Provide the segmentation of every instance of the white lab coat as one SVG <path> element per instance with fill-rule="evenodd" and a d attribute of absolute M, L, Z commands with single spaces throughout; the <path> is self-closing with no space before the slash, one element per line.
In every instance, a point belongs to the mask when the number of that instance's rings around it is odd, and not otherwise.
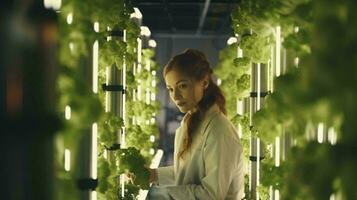
<path fill-rule="evenodd" d="M 204 200 L 239 200 L 243 197 L 244 183 L 243 160 L 243 149 L 235 128 L 232 124 L 220 110 L 216 103 L 207 111 L 200 124 L 193 135 L 192 145 L 189 151 L 185 153 L 184 159 L 178 157 L 179 149 L 183 140 L 183 131 L 186 127 L 185 119 L 186 115 L 182 121 L 180 127 L 176 130 L 174 152 L 174 166 L 160 167 L 157 169 L 158 175 L 158 181 L 150 190 L 148 198 L 155 200 L 165 199 L 184 200 L 191 200 L 195 199 Z"/>

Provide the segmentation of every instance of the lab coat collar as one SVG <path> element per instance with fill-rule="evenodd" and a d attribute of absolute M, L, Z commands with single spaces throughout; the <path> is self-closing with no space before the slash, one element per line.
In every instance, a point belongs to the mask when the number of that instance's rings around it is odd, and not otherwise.
<path fill-rule="evenodd" d="M 215 116 L 221 112 L 218 105 L 217 104 L 213 104 L 206 112 L 197 131 L 199 131 L 199 133 L 204 134 L 209 124 L 214 117 Z"/>

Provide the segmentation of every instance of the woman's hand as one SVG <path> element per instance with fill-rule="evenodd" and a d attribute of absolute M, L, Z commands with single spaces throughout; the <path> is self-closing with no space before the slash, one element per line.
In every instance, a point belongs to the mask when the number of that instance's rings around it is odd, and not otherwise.
<path fill-rule="evenodd" d="M 135 174 L 130 172 L 129 172 L 127 173 L 126 174 L 127 178 L 129 178 L 129 181 L 133 184 L 136 178 Z"/>
<path fill-rule="evenodd" d="M 150 175 L 149 178 L 149 182 L 151 183 L 157 181 L 158 177 L 157 176 L 157 170 L 156 169 L 152 169 L 146 166 L 144 167 L 148 170 L 149 170 Z"/>

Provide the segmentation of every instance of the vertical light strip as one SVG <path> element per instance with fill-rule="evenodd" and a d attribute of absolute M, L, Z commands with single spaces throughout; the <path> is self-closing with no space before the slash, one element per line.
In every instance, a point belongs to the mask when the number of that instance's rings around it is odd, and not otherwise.
<path fill-rule="evenodd" d="M 62 4 L 62 0 L 44 0 L 44 7 L 48 9 L 58 10 L 60 9 Z"/>
<path fill-rule="evenodd" d="M 295 67 L 298 68 L 299 66 L 299 57 L 295 57 L 294 62 Z M 299 31 L 299 27 L 297 26 L 295 26 L 294 29 L 295 34 L 297 34 Z"/>
<path fill-rule="evenodd" d="M 295 57 L 294 62 L 295 67 L 298 68 L 299 66 L 299 57 Z"/>
<path fill-rule="evenodd" d="M 152 87 L 156 87 L 156 77 L 154 76 L 152 81 L 151 84 Z"/>
<path fill-rule="evenodd" d="M 249 191 L 253 190 L 252 189 L 252 165 L 253 165 L 251 160 L 250 162 L 249 160 Z M 250 147 L 253 146 L 252 141 L 252 135 L 249 139 L 249 141 Z M 249 148 L 249 155 L 252 155 L 252 149 L 253 148 Z"/>
<path fill-rule="evenodd" d="M 106 160 L 108 157 L 108 153 L 107 149 L 104 149 L 103 152 L 103 156 Z"/>
<path fill-rule="evenodd" d="M 281 127 L 283 127 L 282 129 L 283 133 L 282 131 L 283 135 L 282 140 L 282 150 L 281 155 L 282 161 L 285 161 L 286 159 L 287 150 L 286 147 L 287 149 L 286 145 L 286 141 L 288 136 L 286 134 L 284 128 L 284 126 Z"/>
<path fill-rule="evenodd" d="M 140 101 L 143 99 L 141 98 L 142 96 L 142 84 L 141 86 L 142 82 L 139 78 L 138 82 L 137 91 L 137 99 Z"/>
<path fill-rule="evenodd" d="M 69 44 L 69 48 L 72 55 L 74 51 L 74 44 L 75 43 L 71 42 Z"/>
<path fill-rule="evenodd" d="M 271 59 L 269 59 L 267 63 L 267 90 L 270 91 L 271 91 L 271 83 L 270 79 L 271 79 L 270 75 L 271 65 Z"/>
<path fill-rule="evenodd" d="M 150 142 L 155 142 L 155 136 L 154 135 L 150 135 L 150 140 L 149 138 Z"/>
<path fill-rule="evenodd" d="M 133 96 L 132 94 L 133 98 L 133 101 L 136 101 L 137 99 L 136 95 L 137 96 L 135 89 L 134 88 L 132 92 Z"/>
<path fill-rule="evenodd" d="M 328 199 L 331 200 L 336 200 L 336 198 L 335 194 L 331 194 L 330 198 Z"/>
<path fill-rule="evenodd" d="M 97 200 L 97 193 L 94 189 L 94 191 L 90 191 L 90 200 Z"/>
<path fill-rule="evenodd" d="M 281 28 L 282 27 L 278 26 L 276 28 L 276 59 L 275 63 L 276 75 L 277 77 L 281 75 L 281 64 L 280 60 L 281 50 Z"/>
<path fill-rule="evenodd" d="M 274 200 L 273 197 L 274 197 L 273 194 L 274 196 L 273 191 L 273 187 L 271 186 L 269 186 L 269 194 L 270 200 Z"/>
<path fill-rule="evenodd" d="M 70 120 L 71 118 L 71 107 L 68 105 L 66 105 L 65 110 L 65 118 L 66 120 Z"/>
<path fill-rule="evenodd" d="M 97 123 L 93 123 L 92 126 L 92 134 L 91 151 L 91 178 L 96 179 L 97 179 L 97 160 L 98 156 L 97 143 L 97 134 L 98 128 Z"/>
<path fill-rule="evenodd" d="M 109 112 L 109 95 L 108 91 L 105 91 L 105 99 L 106 97 L 105 104 L 105 112 Z M 109 85 L 109 74 L 110 76 L 109 72 L 109 68 L 107 65 L 106 70 L 106 85 Z"/>
<path fill-rule="evenodd" d="M 260 183 L 260 155 L 261 157 L 260 152 L 260 140 L 258 137 L 256 141 L 257 143 L 257 187 L 259 187 Z M 259 189 L 258 191 L 257 189 L 257 199 L 260 199 Z"/>
<path fill-rule="evenodd" d="M 257 65 L 257 77 L 258 75 L 257 80 L 257 111 L 260 110 L 261 104 L 260 106 L 261 102 L 261 65 L 259 62 Z"/>
<path fill-rule="evenodd" d="M 52 6 L 54 10 L 59 10 L 60 9 L 62 4 L 62 0 L 52 0 Z"/>
<path fill-rule="evenodd" d="M 253 98 L 249 98 L 249 126 L 253 126 L 253 113 L 252 115 L 253 111 Z"/>
<path fill-rule="evenodd" d="M 112 38 L 112 36 L 107 36 L 106 40 L 107 38 L 107 41 L 110 41 Z M 107 31 L 111 31 L 111 29 L 108 25 L 107 27 Z"/>
<path fill-rule="evenodd" d="M 99 23 L 98 22 L 94 22 L 94 27 L 93 27 L 95 32 L 99 33 Z"/>
<path fill-rule="evenodd" d="M 274 47 L 275 46 L 271 45 L 271 49 L 270 64 L 270 71 L 269 75 L 270 79 L 270 91 L 273 92 L 274 90 L 274 81 L 275 73 L 274 68 L 275 64 L 274 59 L 275 61 L 274 56 Z"/>
<path fill-rule="evenodd" d="M 71 12 L 67 15 L 66 22 L 67 20 L 67 24 L 70 24 L 68 25 L 72 24 L 73 20 L 73 13 Z"/>
<path fill-rule="evenodd" d="M 243 115 L 243 101 L 241 99 L 237 98 L 237 114 L 242 115 Z M 239 138 L 242 138 L 243 133 L 241 124 L 239 122 L 238 127 L 238 134 Z"/>
<path fill-rule="evenodd" d="M 155 124 L 156 119 L 154 118 L 156 117 L 152 117 L 150 120 L 151 124 Z M 155 116 L 156 116 L 156 114 L 152 115 Z"/>
<path fill-rule="evenodd" d="M 97 163 L 98 157 L 97 142 L 98 128 L 97 123 L 93 123 L 92 126 L 92 132 L 91 153 L 91 164 L 90 168 L 91 170 L 90 175 L 91 173 L 91 178 L 96 179 L 97 179 Z M 93 58 L 92 65 L 93 63 L 92 74 L 92 90 L 94 94 L 98 94 L 98 68 L 99 48 L 99 44 L 98 40 L 96 40 L 93 45 Z M 94 191 L 90 191 L 90 200 L 97 200 L 97 194 L 95 190 Z M 99 23 L 95 21 L 94 26 L 94 31 L 98 33 L 99 31 Z M 108 95 L 107 91 L 106 93 L 106 112 L 108 108 Z M 107 76 L 107 80 L 109 76 L 109 70 L 106 74 Z M 107 82 L 109 81 L 108 79 Z"/>
<path fill-rule="evenodd" d="M 237 58 L 242 58 L 243 57 L 243 53 L 242 49 L 238 46 L 237 51 Z"/>
<path fill-rule="evenodd" d="M 145 99 L 146 103 L 146 104 L 150 104 L 151 96 L 150 92 L 148 88 L 146 88 L 146 99 L 145 97 L 146 101 Z"/>
<path fill-rule="evenodd" d="M 297 146 L 297 139 L 293 139 L 293 146 Z"/>
<path fill-rule="evenodd" d="M 150 71 L 151 65 L 151 64 L 150 60 L 148 60 L 145 67 L 146 67 L 146 70 Z"/>
<path fill-rule="evenodd" d="M 98 40 L 96 40 L 93 45 L 93 69 L 92 85 L 92 89 L 95 94 L 99 93 L 98 92 L 98 58 L 99 44 Z"/>
<path fill-rule="evenodd" d="M 156 72 L 154 69 L 151 74 L 152 74 L 153 79 L 151 83 L 152 88 L 153 87 L 156 87 Z M 151 93 L 151 101 L 155 101 L 156 99 L 156 93 Z"/>
<path fill-rule="evenodd" d="M 278 167 L 280 166 L 280 137 L 276 137 L 275 140 L 275 166 Z"/>
<path fill-rule="evenodd" d="M 150 96 L 151 100 L 151 101 L 155 101 L 156 99 L 156 94 L 155 93 L 151 93 L 151 98 Z"/>
<path fill-rule="evenodd" d="M 126 144 L 126 127 L 125 129 L 126 121 L 126 93 L 125 91 L 122 95 L 122 100 L 123 98 L 122 105 L 123 122 L 124 126 L 122 128 L 122 138 L 121 145 L 122 143 L 125 148 Z M 126 90 L 126 59 L 124 54 L 124 56 L 122 70 L 123 71 L 122 75 L 123 85 L 124 90 Z M 127 35 L 126 28 L 123 33 L 123 41 L 126 42 L 126 33 Z"/>
<path fill-rule="evenodd" d="M 242 126 L 239 122 L 238 127 L 238 135 L 241 140 L 243 136 L 243 131 Z"/>
<path fill-rule="evenodd" d="M 269 144 L 268 147 L 268 148 L 270 151 L 269 150 L 270 154 L 270 158 L 273 158 L 274 154 L 274 145 L 273 144 Z"/>
<path fill-rule="evenodd" d="M 70 157 L 71 153 L 69 149 L 65 149 L 64 154 L 64 167 L 65 171 L 70 171 Z"/>
<path fill-rule="evenodd" d="M 252 171 L 251 167 L 248 167 L 249 173 L 248 171 L 249 175 L 249 179 L 248 177 L 249 181 L 249 191 L 252 191 Z M 249 144 L 250 144 L 249 146 L 251 147 L 252 145 L 252 137 L 249 137 Z M 249 155 L 252 155 L 252 148 L 250 148 L 249 149 Z M 251 160 L 247 161 L 251 164 L 249 165 L 252 166 L 252 162 Z"/>
<path fill-rule="evenodd" d="M 287 52 L 285 48 L 283 48 L 283 62 L 282 73 L 285 74 L 286 74 L 287 68 L 287 58 L 286 58 L 287 56 Z"/>
<path fill-rule="evenodd" d="M 243 100 L 242 100 L 238 98 L 237 99 L 237 114 L 242 115 L 243 115 Z"/>
<path fill-rule="evenodd" d="M 122 174 L 120 175 L 121 179 L 120 177 L 121 183 L 121 194 L 123 198 L 125 195 L 125 178 L 126 178 L 125 174 Z"/>
<path fill-rule="evenodd" d="M 280 194 L 279 190 L 275 190 L 274 193 L 274 198 L 275 196 L 274 200 L 280 200 Z"/>
<path fill-rule="evenodd" d="M 127 148 L 126 143 L 126 133 L 124 125 L 121 129 L 122 133 L 121 136 L 120 140 L 121 139 L 120 143 L 122 147 L 123 148 Z"/>
<path fill-rule="evenodd" d="M 138 61 L 138 65 L 139 65 L 141 65 L 142 59 L 142 41 L 139 37 L 137 40 L 138 44 L 137 54 L 138 58 L 137 63 Z M 141 66 L 140 66 L 140 70 L 139 67 L 139 66 L 138 67 L 138 72 L 140 72 Z"/>
<path fill-rule="evenodd" d="M 318 125 L 317 135 L 317 139 L 319 143 L 323 143 L 324 137 L 324 125 L 321 121 Z"/>
<path fill-rule="evenodd" d="M 334 128 L 332 127 L 331 126 L 328 130 L 328 134 L 330 143 L 333 145 L 335 145 L 337 141 L 337 136 Z"/>

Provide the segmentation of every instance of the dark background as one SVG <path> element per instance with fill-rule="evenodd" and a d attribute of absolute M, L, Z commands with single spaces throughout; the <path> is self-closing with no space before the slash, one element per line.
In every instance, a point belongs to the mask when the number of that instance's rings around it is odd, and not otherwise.
<path fill-rule="evenodd" d="M 228 45 L 226 43 L 229 37 L 233 36 L 233 31 L 231 27 L 231 19 L 230 15 L 232 10 L 237 4 L 238 0 L 206 0 L 174 0 L 170 1 L 166 0 L 136 0 L 131 3 L 140 10 L 143 16 L 142 23 L 143 26 L 148 26 L 151 31 L 151 37 L 157 42 L 156 53 L 156 60 L 161 67 L 161 71 L 158 72 L 160 79 L 158 98 L 162 107 L 158 120 L 160 131 L 159 147 L 165 151 L 161 164 L 163 166 L 172 164 L 172 159 L 175 131 L 179 125 L 182 115 L 170 100 L 165 85 L 162 75 L 162 69 L 171 57 L 179 53 L 187 48 L 192 48 L 200 50 L 205 53 L 212 67 L 214 68 L 218 60 L 219 51 Z"/>

